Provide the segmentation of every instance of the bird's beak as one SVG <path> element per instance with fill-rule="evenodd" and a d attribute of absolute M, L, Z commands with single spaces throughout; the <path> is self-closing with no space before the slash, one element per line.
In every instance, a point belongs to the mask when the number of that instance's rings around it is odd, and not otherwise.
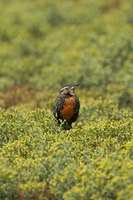
<path fill-rule="evenodd" d="M 73 90 L 78 86 L 80 85 L 78 84 L 74 84 L 76 85 L 72 85 L 69 90 L 69 91 Z"/>

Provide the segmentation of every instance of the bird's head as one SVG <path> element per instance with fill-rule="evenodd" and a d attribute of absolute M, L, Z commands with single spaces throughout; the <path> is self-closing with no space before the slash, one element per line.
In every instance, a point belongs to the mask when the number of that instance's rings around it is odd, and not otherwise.
<path fill-rule="evenodd" d="M 65 96 L 69 96 L 67 97 L 72 96 L 76 93 L 74 93 L 74 89 L 78 86 L 80 85 L 78 84 L 70 84 L 72 85 L 67 85 L 63 87 L 60 91 L 60 95 Z"/>

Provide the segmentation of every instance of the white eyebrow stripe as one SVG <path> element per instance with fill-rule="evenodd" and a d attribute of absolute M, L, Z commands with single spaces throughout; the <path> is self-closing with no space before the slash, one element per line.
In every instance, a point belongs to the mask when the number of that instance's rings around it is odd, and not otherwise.
<path fill-rule="evenodd" d="M 63 90 L 68 88 L 68 86 L 66 86 L 59 91 L 63 91 Z"/>

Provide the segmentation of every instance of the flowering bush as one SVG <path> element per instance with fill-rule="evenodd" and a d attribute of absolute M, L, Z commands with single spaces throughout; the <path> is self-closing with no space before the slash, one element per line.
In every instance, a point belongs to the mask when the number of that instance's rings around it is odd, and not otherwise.
<path fill-rule="evenodd" d="M 133 20 L 132 13 L 133 1 L 113 0 L 109 2 L 102 0 L 64 1 L 54 0 L 34 1 L 28 0 L 18 1 L 12 0 L 0 1 L 0 108 L 0 199 L 12 200 L 17 199 L 30 200 L 28 199 L 75 200 L 97 200 L 101 199 L 132 200 L 133 194 L 133 96 L 133 42 L 132 37 L 133 31 L 132 26 Z M 61 86 L 70 83 L 79 83 L 81 86 L 76 90 L 81 102 L 80 115 L 78 121 L 73 125 L 73 129 L 65 131 L 58 125 L 52 114 L 52 107 L 55 99 Z"/>
<path fill-rule="evenodd" d="M 126 199 L 132 197 L 132 172 L 133 174 L 132 161 L 133 139 L 132 135 L 133 127 L 133 112 L 129 109 L 121 109 L 120 111 L 116 105 L 108 100 L 104 101 L 100 99 L 92 101 L 92 105 L 84 106 L 82 107 L 80 115 L 80 120 L 75 124 L 73 129 L 68 131 L 63 131 L 57 124 L 50 110 L 38 109 L 34 111 L 25 111 L 19 108 L 6 111 L 1 110 L 0 119 L 0 126 L 1 138 L 0 143 L 1 147 L 0 156 L 0 166 L 1 170 L 0 179 L 1 184 L 0 193 L 2 199 L 6 198 L 11 199 L 17 198 L 34 199 L 53 198 L 62 199 L 100 199 Z"/>

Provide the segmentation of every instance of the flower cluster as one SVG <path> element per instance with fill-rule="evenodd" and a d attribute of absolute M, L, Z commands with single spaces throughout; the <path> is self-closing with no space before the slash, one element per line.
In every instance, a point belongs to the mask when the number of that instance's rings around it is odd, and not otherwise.
<path fill-rule="evenodd" d="M 82 0 L 63 1 L 57 0 L 37 0 L 39 1 L 27 0 L 19 1 L 13 0 L 0 1 L 0 108 L 0 199 L 5 200 L 19 199 L 30 200 L 44 199 L 59 200 L 100 200 L 133 200 L 133 108 L 133 38 L 132 40 L 133 31 L 132 27 L 133 21 L 132 13 L 133 1 L 129 0 L 124 1 L 118 0 L 107 1 L 103 0 L 92 0 L 94 1 Z M 80 97 L 81 106 L 79 118 L 77 122 L 73 125 L 73 129 L 65 131 L 58 125 L 52 114 L 52 107 L 59 88 L 63 85 L 75 82 L 81 84 L 76 94 Z"/>

